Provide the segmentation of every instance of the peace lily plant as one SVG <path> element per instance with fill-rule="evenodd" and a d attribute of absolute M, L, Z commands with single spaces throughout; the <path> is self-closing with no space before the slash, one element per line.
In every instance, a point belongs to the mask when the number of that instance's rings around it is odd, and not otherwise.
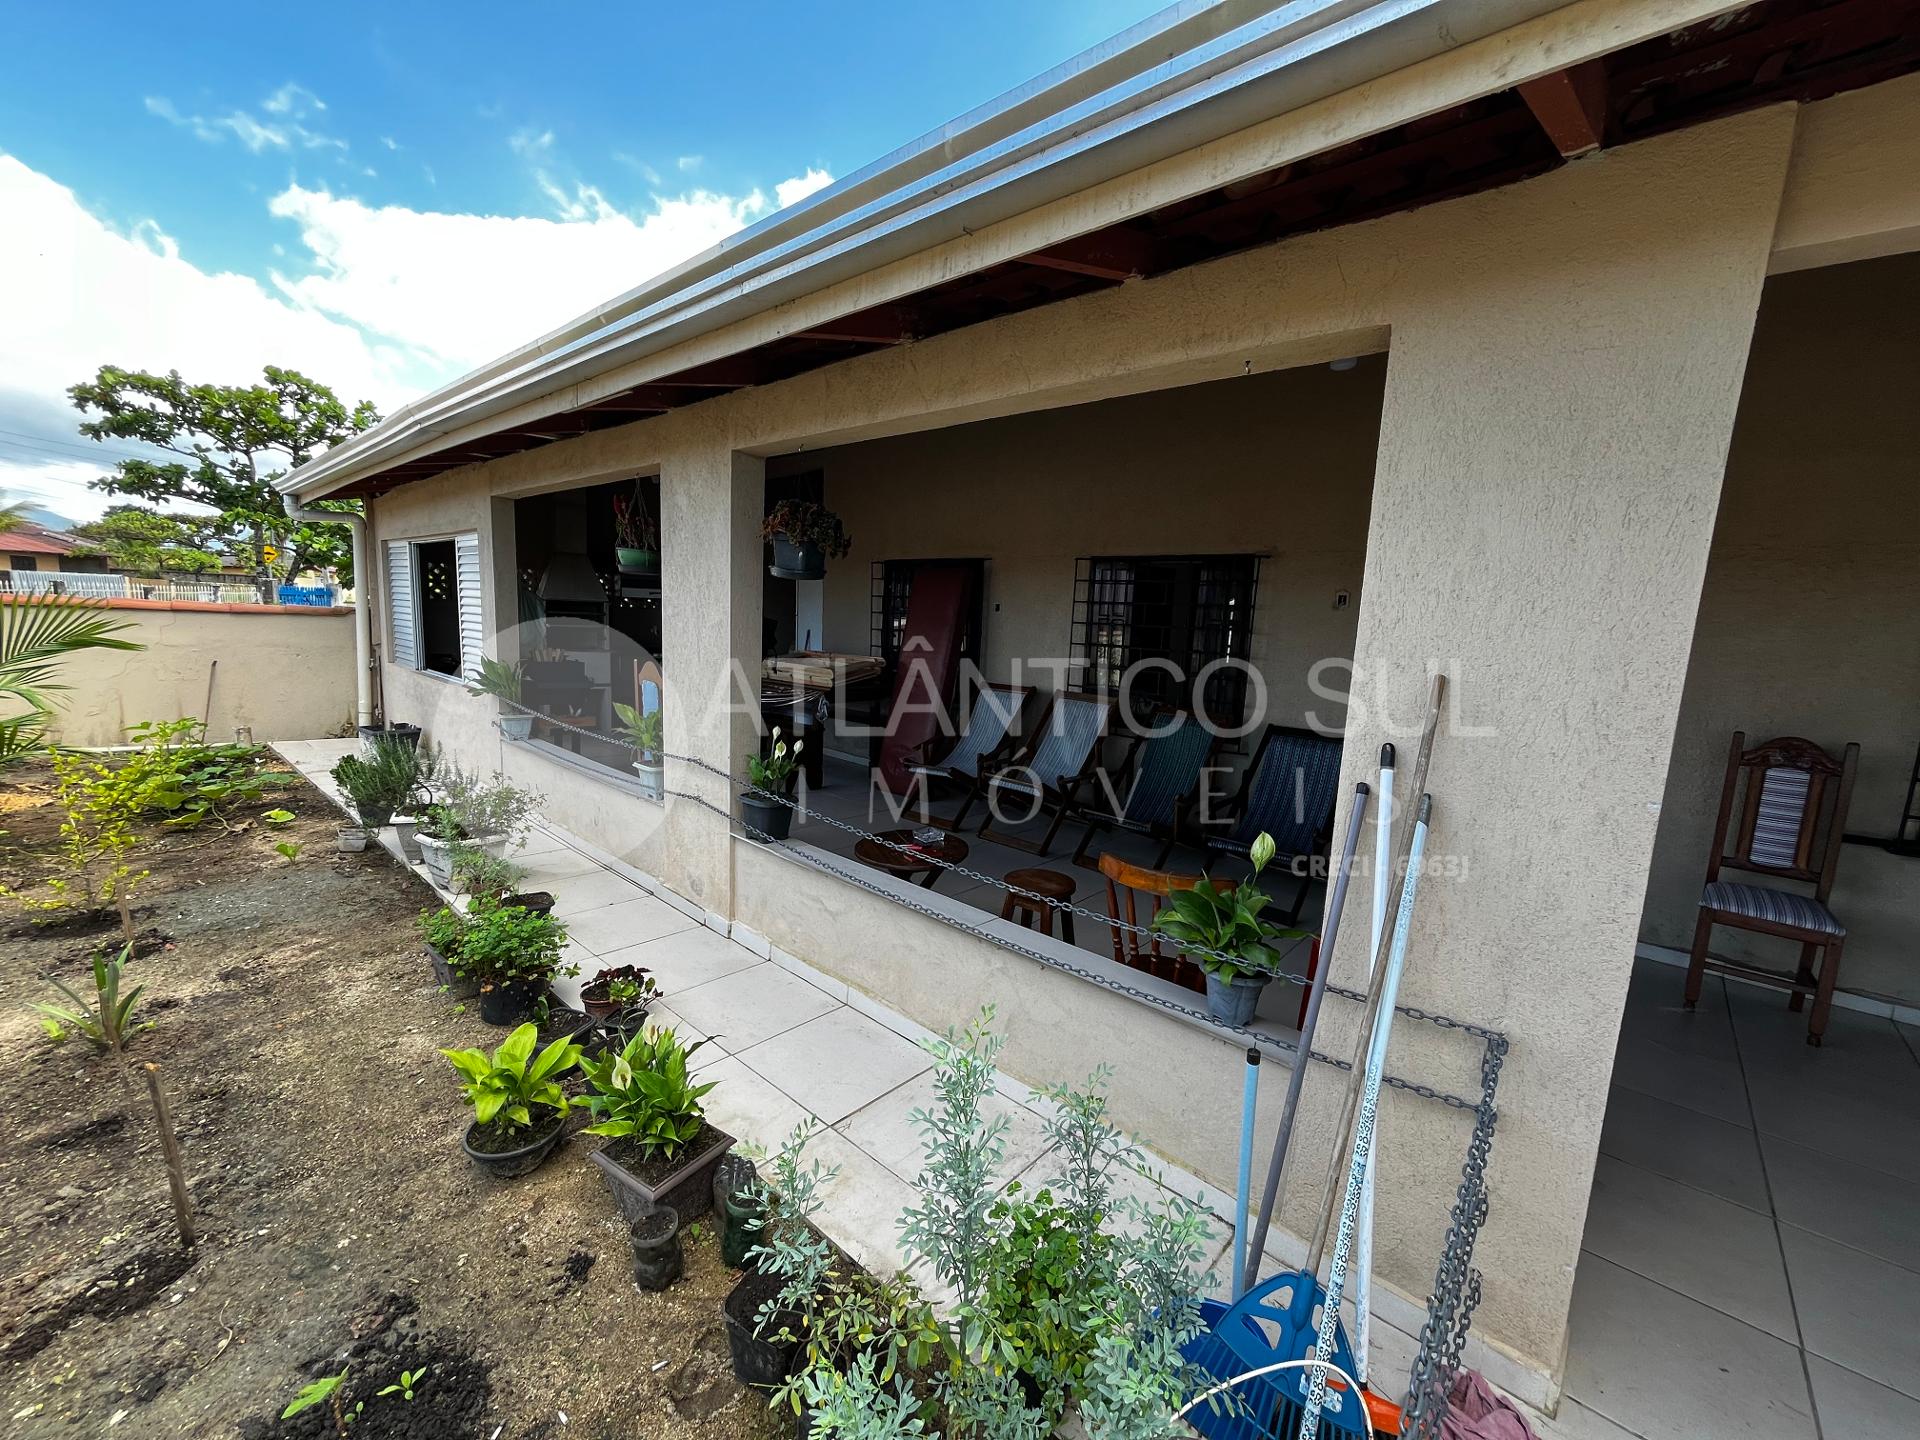
<path fill-rule="evenodd" d="M 1271 836 L 1263 831 L 1251 846 L 1252 873 L 1231 889 L 1204 876 L 1190 889 L 1171 893 L 1168 904 L 1154 916 L 1152 930 L 1173 939 L 1206 974 L 1209 1009 L 1214 1017 L 1240 1026 L 1251 1022 L 1261 991 L 1281 966 L 1281 953 L 1275 942 L 1301 940 L 1311 932 L 1275 926 L 1260 917 L 1270 899 L 1255 883 L 1277 850 Z"/>

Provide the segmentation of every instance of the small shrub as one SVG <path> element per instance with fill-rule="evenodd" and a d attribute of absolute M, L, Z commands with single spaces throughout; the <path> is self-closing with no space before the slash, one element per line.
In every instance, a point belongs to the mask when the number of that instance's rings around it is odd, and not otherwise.
<path fill-rule="evenodd" d="M 565 926 L 549 914 L 536 913 L 519 906 L 506 906 L 482 900 L 471 909 L 457 944 L 461 970 L 488 986 L 521 981 L 547 981 L 559 974 L 576 974 L 578 966 L 561 967 L 560 961 L 566 936 Z"/>
<path fill-rule="evenodd" d="M 48 750 L 58 798 L 64 812 L 60 830 L 60 853 L 67 873 L 48 878 L 44 897 L 1 889 L 29 912 L 51 912 L 70 909 L 95 914 L 110 904 L 118 910 L 124 943 L 131 946 L 135 937 L 131 908 L 132 897 L 147 872 L 134 870 L 128 858 L 141 839 L 134 825 L 139 814 L 137 786 L 126 771 L 72 753 Z"/>
<path fill-rule="evenodd" d="M 686 1047 L 669 1027 L 633 1035 L 617 1053 L 587 1060 L 582 1067 L 591 1090 L 583 1102 L 596 1119 L 588 1133 L 629 1140 L 645 1158 L 657 1154 L 670 1160 L 697 1136 L 705 1119 L 701 1099 L 714 1088 L 714 1083 L 693 1084 L 686 1063 L 707 1042 L 701 1039 Z"/>
<path fill-rule="evenodd" d="M 69 1028 L 111 1055 L 123 1087 L 128 1084 L 124 1055 L 124 1043 L 135 1034 L 155 1027 L 152 1021 L 135 1023 L 132 1018 L 145 986 L 122 990 L 123 970 L 132 953 L 129 945 L 111 960 L 96 952 L 92 962 L 94 993 L 90 1001 L 57 979 L 50 982 L 71 1002 L 71 1008 L 38 1002 L 32 1007 L 40 1013 L 48 1035 L 56 1044 L 65 1041 Z"/>
<path fill-rule="evenodd" d="M 571 1107 L 556 1077 L 573 1068 L 581 1060 L 581 1047 L 565 1036 L 550 1043 L 536 1055 L 537 1027 L 531 1021 L 516 1028 L 490 1056 L 478 1049 L 440 1050 L 464 1080 L 462 1091 L 479 1124 L 515 1129 L 531 1126 L 538 1112 L 549 1111 L 564 1115 Z"/>
<path fill-rule="evenodd" d="M 517 890 L 527 873 L 524 867 L 504 858 L 491 855 L 475 846 L 462 843 L 455 846 L 452 852 L 452 877 L 456 888 L 476 898 L 498 899 Z"/>

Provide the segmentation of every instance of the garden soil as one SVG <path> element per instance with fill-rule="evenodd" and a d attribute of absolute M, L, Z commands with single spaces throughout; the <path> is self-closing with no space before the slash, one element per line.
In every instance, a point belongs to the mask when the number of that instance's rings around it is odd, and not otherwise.
<path fill-rule="evenodd" d="M 685 1277 L 664 1294 L 638 1292 L 624 1233 L 588 1152 L 595 1139 L 573 1133 L 537 1172 L 509 1182 L 483 1177 L 459 1150 L 468 1116 L 440 1047 L 493 1046 L 504 1036 L 437 992 L 413 925 L 433 895 L 383 853 L 334 854 L 335 810 L 292 775 L 286 790 L 225 828 L 147 833 L 136 860 L 151 872 L 136 898 L 141 945 L 128 977 L 147 987 L 140 1014 L 156 1023 L 130 1043 L 131 1091 L 82 1037 L 49 1042 L 30 1005 L 55 998 L 49 976 L 87 992 L 91 953 L 115 943 L 119 923 L 34 926 L 15 902 L 0 902 L 0 1114 L 0 1434 L 27 1440 L 61 1437 L 317 1437 L 338 1434 L 331 1405 L 278 1418 L 304 1384 L 346 1370 L 341 1394 L 352 1440 L 534 1440 L 678 1437 L 695 1440 L 767 1440 L 791 1431 L 730 1374 L 719 1304 L 733 1281 L 709 1224 L 689 1244 Z M 56 870 L 59 815 L 44 767 L 28 765 L 0 775 L 0 884 L 28 889 Z M 179 1132 L 200 1240 L 181 1246 L 144 1079 L 143 1063 L 158 1064 Z M 376 1392 L 423 1368 L 413 1401 Z M 298 817 L 281 829 L 258 818 L 277 803 Z M 291 864 L 272 848 L 283 840 L 303 846 Z"/>

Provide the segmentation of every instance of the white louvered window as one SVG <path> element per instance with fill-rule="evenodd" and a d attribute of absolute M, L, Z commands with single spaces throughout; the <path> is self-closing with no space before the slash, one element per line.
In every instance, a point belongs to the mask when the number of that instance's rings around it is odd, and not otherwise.
<path fill-rule="evenodd" d="M 395 664 L 465 679 L 478 678 L 484 647 L 482 575 L 478 534 L 468 533 L 445 539 L 390 541 L 386 547 L 392 659 Z"/>

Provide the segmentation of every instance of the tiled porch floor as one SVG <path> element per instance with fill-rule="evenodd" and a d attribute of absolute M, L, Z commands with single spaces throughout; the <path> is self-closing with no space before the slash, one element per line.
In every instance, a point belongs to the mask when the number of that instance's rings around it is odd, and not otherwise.
<path fill-rule="evenodd" d="M 1580 1440 L 1688 1440 L 1725 1435 L 1780 1440 L 1912 1440 L 1920 1430 L 1920 1032 L 1888 1020 L 1836 1008 L 1823 1048 L 1805 1045 L 1805 1015 L 1787 1011 L 1784 995 L 1708 976 L 1701 1006 L 1691 1015 L 1681 1005 L 1684 971 L 1642 959 L 1629 993 L 1573 1302 L 1566 1394 L 1557 1429 Z"/>

